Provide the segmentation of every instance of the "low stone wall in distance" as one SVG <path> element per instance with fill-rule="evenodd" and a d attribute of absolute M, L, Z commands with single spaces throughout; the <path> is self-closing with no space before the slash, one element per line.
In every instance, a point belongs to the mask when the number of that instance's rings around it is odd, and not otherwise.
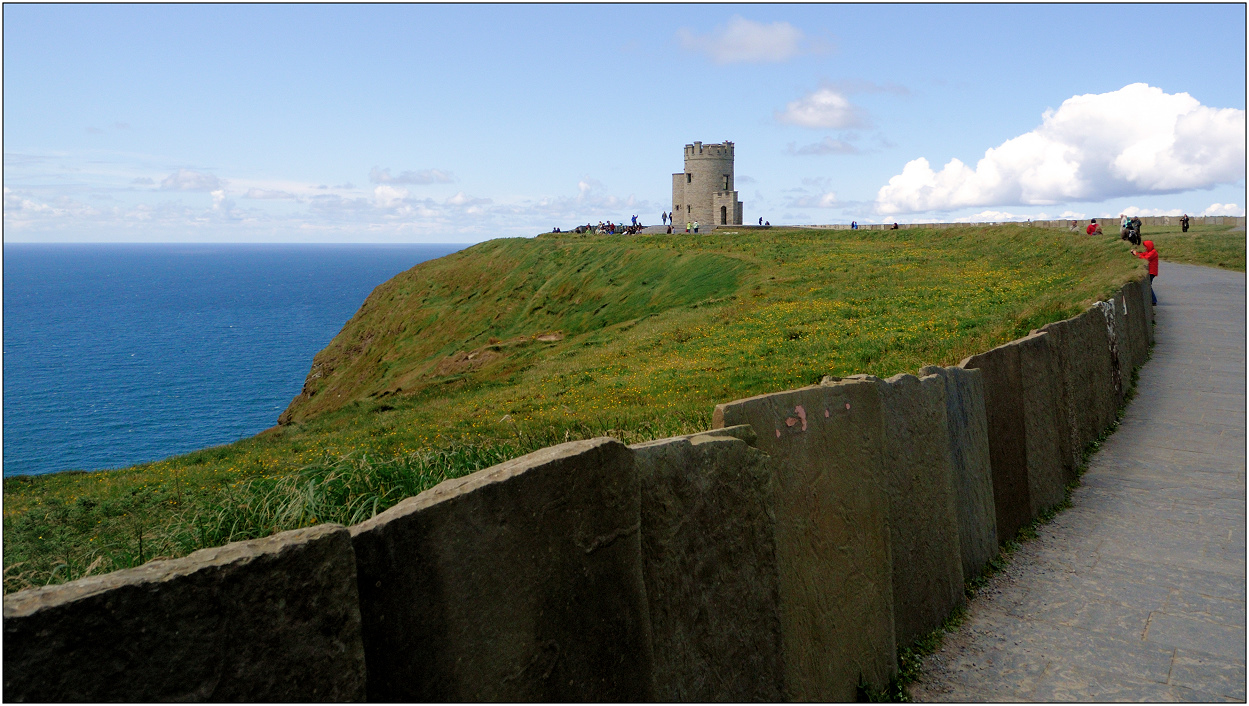
<path fill-rule="evenodd" d="M 628 446 L 607 438 L 560 444 L 439 485 L 353 528 L 322 525 L 59 585 L 14 593 L 4 598 L 4 699 L 11 701 L 709 701 L 856 700 L 864 687 L 883 688 L 896 670 L 896 649 L 932 629 L 962 600 L 962 588 L 1018 529 L 1063 498 L 1087 445 L 1110 426 L 1152 341 L 1149 280 L 1131 281 L 1106 302 L 949 368 L 929 367 L 885 380 L 863 375 L 722 404 L 714 412 L 714 431 Z"/>

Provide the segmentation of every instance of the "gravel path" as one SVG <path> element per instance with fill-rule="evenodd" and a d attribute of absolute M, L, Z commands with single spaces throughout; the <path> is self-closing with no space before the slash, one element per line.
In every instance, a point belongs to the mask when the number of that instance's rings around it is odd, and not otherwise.
<path fill-rule="evenodd" d="M 925 663 L 925 676 L 910 688 L 916 701 L 1246 701 L 1246 275 L 1241 273 L 1164 262 L 1155 287 L 1157 298 L 1154 358 L 1143 367 L 1137 395 L 1119 429 L 1094 456 L 1072 505 L 1016 553 L 1013 562 L 970 604 L 967 620 Z"/>

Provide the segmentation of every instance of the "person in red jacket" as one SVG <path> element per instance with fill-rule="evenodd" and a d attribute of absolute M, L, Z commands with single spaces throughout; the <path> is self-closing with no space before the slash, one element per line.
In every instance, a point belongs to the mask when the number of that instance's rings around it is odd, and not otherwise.
<path fill-rule="evenodd" d="M 1138 257 L 1146 260 L 1148 265 L 1148 270 L 1151 283 L 1151 290 L 1152 302 L 1155 306 L 1157 303 L 1156 293 L 1154 295 L 1152 283 L 1158 273 L 1158 264 L 1159 266 L 1158 254 L 1152 240 L 1145 240 L 1142 244 L 1145 248 L 1145 252 L 1137 252 L 1134 247 L 1131 252 Z"/>
<path fill-rule="evenodd" d="M 1086 228 L 1086 235 L 1099 235 L 1103 234 L 1103 231 L 1101 225 L 1097 223 L 1096 219 L 1092 219 L 1090 223 Z"/>

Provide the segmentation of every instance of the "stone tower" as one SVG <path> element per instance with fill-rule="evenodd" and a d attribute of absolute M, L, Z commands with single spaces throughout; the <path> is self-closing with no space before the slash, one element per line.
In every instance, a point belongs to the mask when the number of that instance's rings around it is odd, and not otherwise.
<path fill-rule="evenodd" d="M 734 143 L 726 141 L 721 144 L 704 144 L 700 142 L 684 145 L 684 172 L 673 174 L 673 184 L 672 211 L 675 225 L 683 227 L 685 222 L 697 221 L 703 226 L 742 224 L 743 207 L 734 188 Z"/>

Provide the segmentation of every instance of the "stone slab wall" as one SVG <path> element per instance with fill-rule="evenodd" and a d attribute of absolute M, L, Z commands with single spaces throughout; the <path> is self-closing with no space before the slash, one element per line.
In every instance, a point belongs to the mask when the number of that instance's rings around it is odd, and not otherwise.
<path fill-rule="evenodd" d="M 347 529 L 337 525 L 323 525 L 196 552 L 182 559 L 153 561 L 139 567 L 13 594 L 4 598 L 4 700 L 49 702 L 156 701 L 364 701 L 366 675 L 353 553 Z"/>
<path fill-rule="evenodd" d="M 862 379 L 759 396 L 716 406 L 713 427 L 747 424 L 758 434 L 758 447 L 774 459 L 777 474 L 776 549 L 781 578 L 779 595 L 788 700 L 853 701 L 861 679 L 882 688 L 896 668 L 896 648 L 893 615 L 892 563 L 888 533 L 888 505 L 880 480 L 882 417 L 877 383 Z"/>
<path fill-rule="evenodd" d="M 998 553 L 998 543 L 989 448 L 989 440 L 981 370 L 927 366 L 920 371 L 923 376 L 938 375 L 945 381 L 945 399 L 949 449 L 959 530 L 959 543 L 964 582 L 979 575 L 986 563 Z"/>
<path fill-rule="evenodd" d="M 446 481 L 351 529 L 356 555 L 370 701 L 578 701 L 636 702 L 654 699 L 651 637 L 640 560 L 639 486 L 631 452 L 617 440 L 602 438 L 550 447 L 458 479 Z"/>
<path fill-rule="evenodd" d="M 1011 344 L 1019 347 L 1021 400 L 1024 419 L 1024 451 L 1027 474 L 1031 518 L 1063 501 L 1068 474 L 1064 461 L 1070 457 L 1068 427 L 1063 396 L 1065 391 L 1061 371 L 1061 354 L 1055 350 L 1057 342 L 1044 332 L 1035 332 Z"/>
<path fill-rule="evenodd" d="M 876 383 L 881 399 L 883 428 L 880 472 L 889 504 L 889 531 L 893 570 L 895 638 L 898 645 L 907 645 L 938 626 L 963 600 L 963 573 L 946 407 L 946 385 L 944 379 L 932 374 L 921 379 L 904 373 Z"/>
<path fill-rule="evenodd" d="M 959 367 L 980 370 L 982 375 L 987 423 L 995 509 L 996 528 L 999 541 L 1004 542 L 1014 537 L 1017 531 L 1031 520 L 1031 503 L 1027 473 L 1023 392 L 1021 382 L 1019 346 L 1007 344 L 963 360 Z"/>
<path fill-rule="evenodd" d="M 1087 444 L 1112 424 L 1134 368 L 1146 359 L 1153 334 L 1148 280 L 1128 282 L 1111 300 L 950 367 L 882 380 L 859 376 L 718 405 L 712 431 L 626 447 L 611 438 L 561 444 L 445 483 L 352 528 L 324 525 L 4 597 L 4 698 L 13 701 L 350 701 L 853 701 L 861 684 L 883 687 L 896 669 L 896 649 L 937 626 L 962 599 L 962 587 L 1018 529 L 1062 498 Z"/>
<path fill-rule="evenodd" d="M 656 698 L 663 702 L 778 702 L 786 695 L 781 633 L 779 572 L 775 547 L 775 471 L 768 456 L 746 443 L 755 439 L 749 426 L 632 445 L 641 491 L 641 552 L 652 633 Z"/>

